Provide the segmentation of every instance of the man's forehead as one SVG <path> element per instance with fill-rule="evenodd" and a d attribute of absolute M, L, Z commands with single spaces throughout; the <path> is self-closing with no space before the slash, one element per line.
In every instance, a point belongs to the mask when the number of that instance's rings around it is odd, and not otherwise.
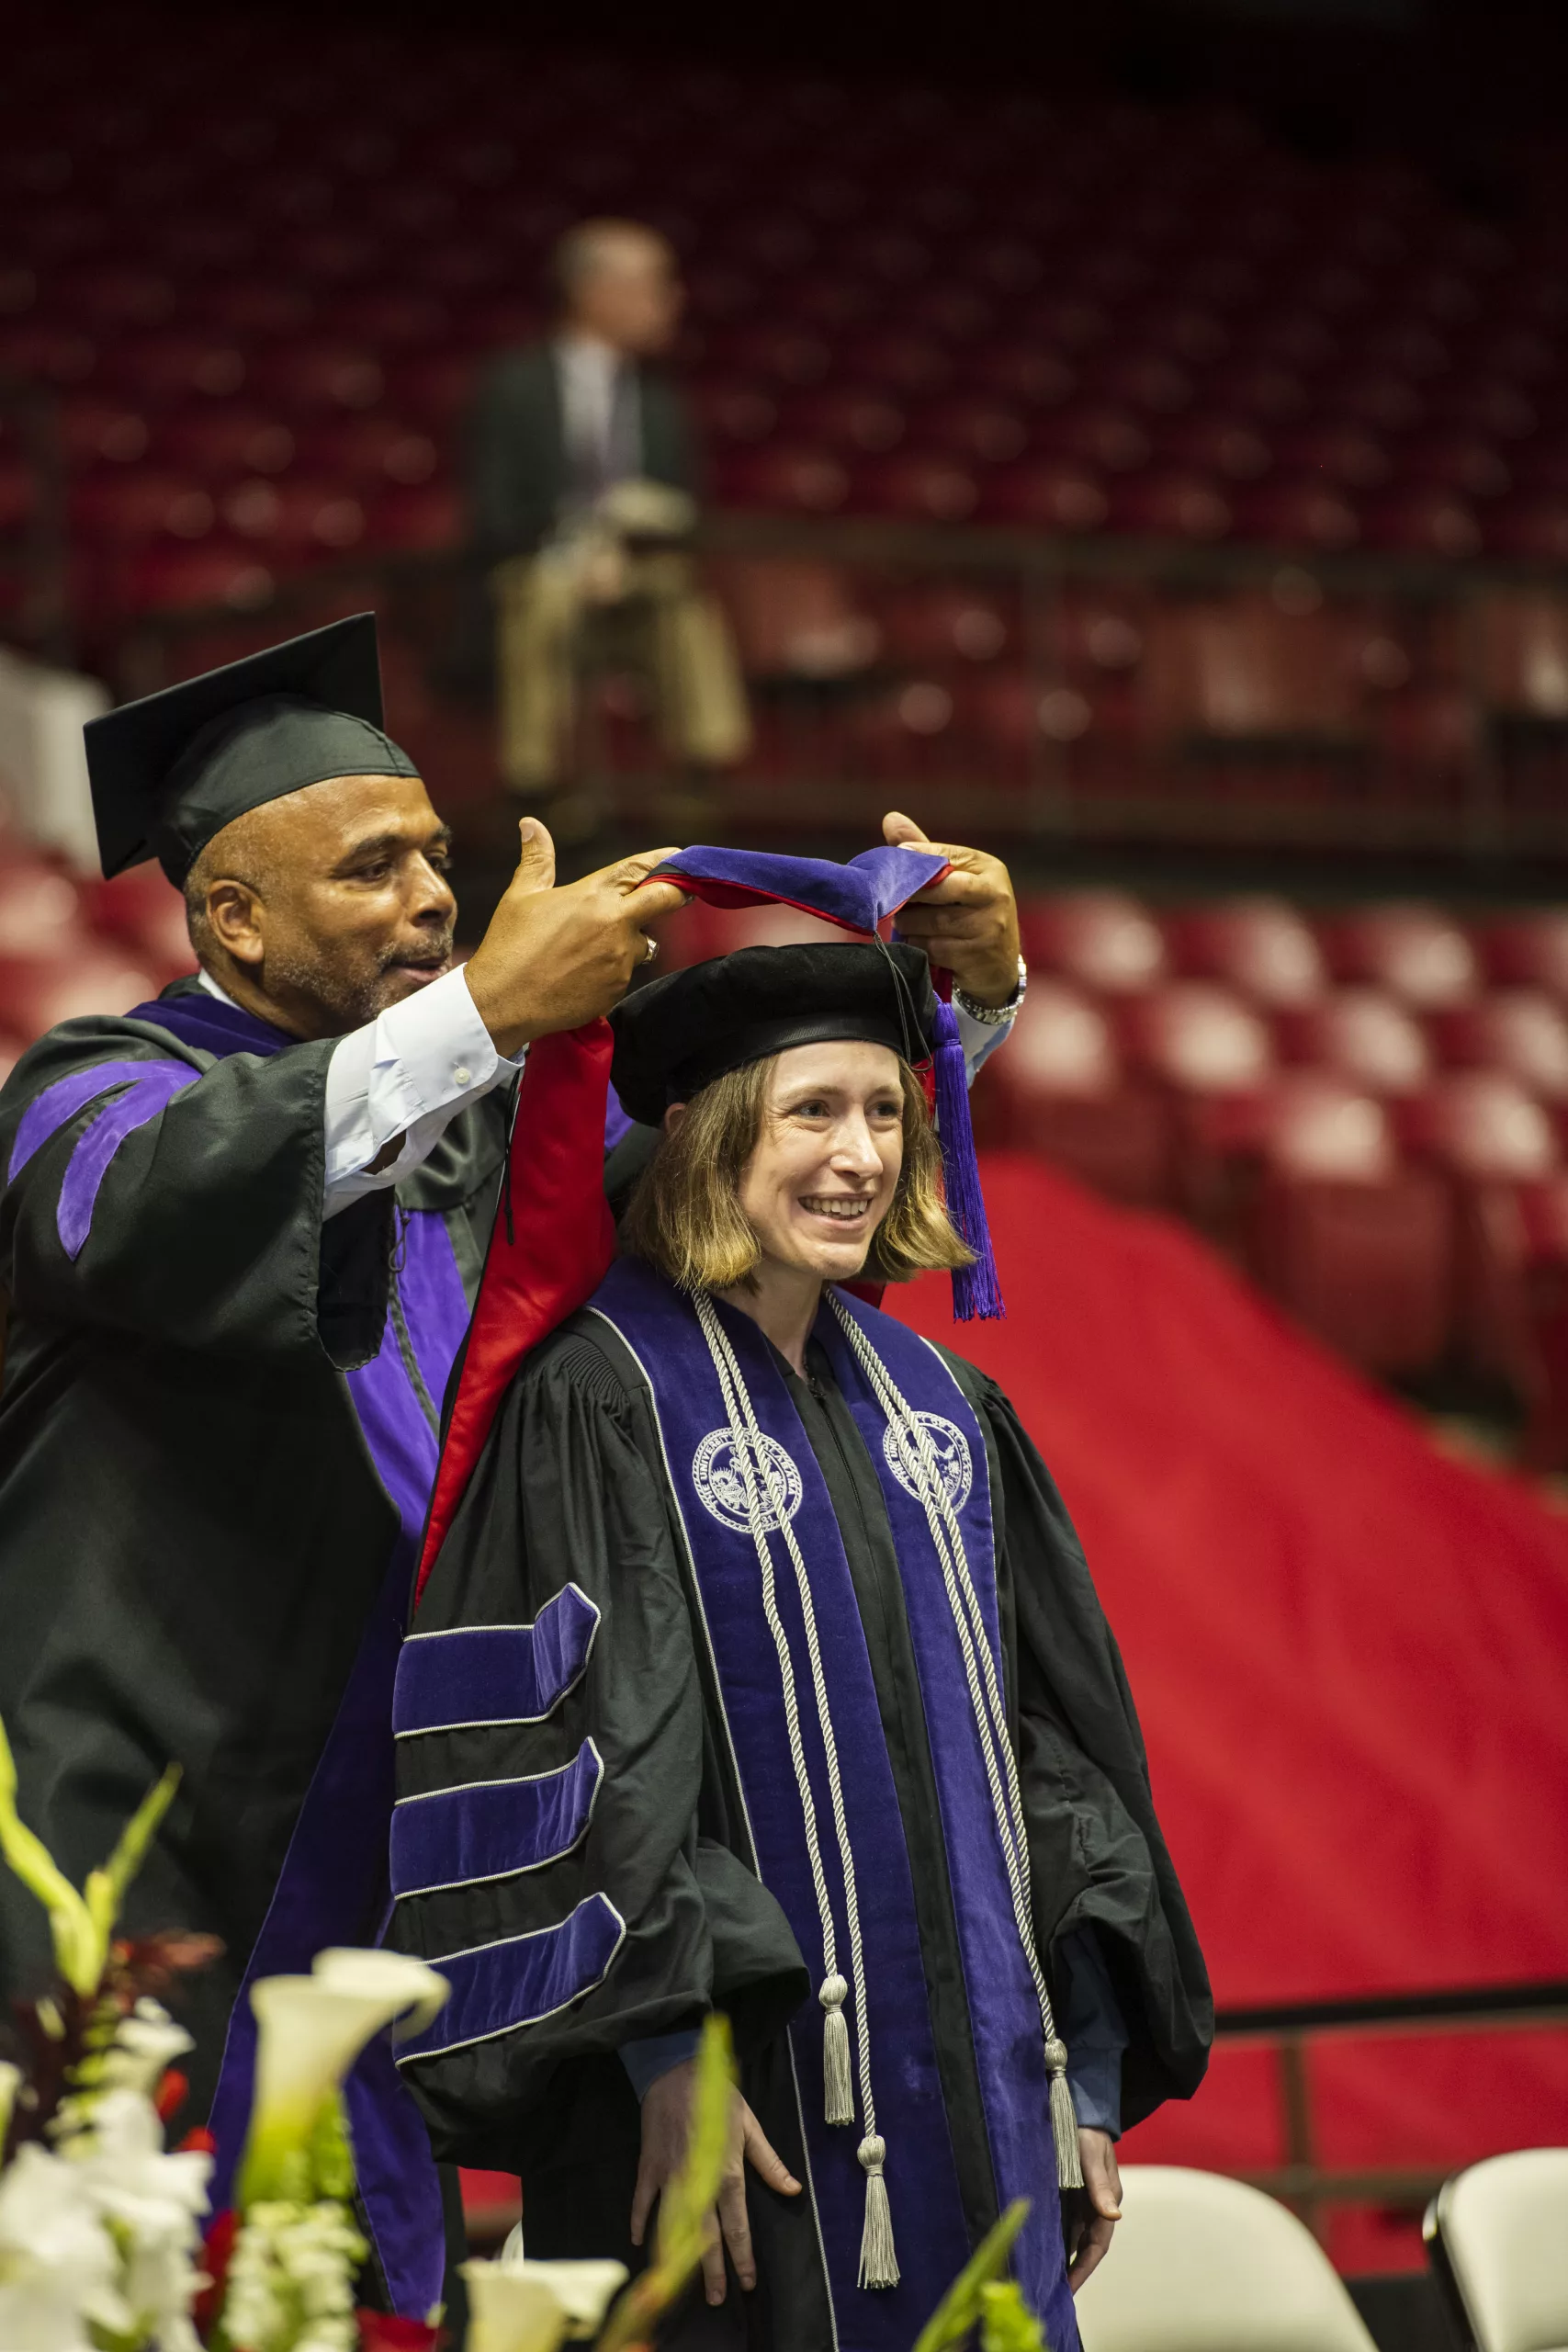
<path fill-rule="evenodd" d="M 330 778 L 278 797 L 256 814 L 272 821 L 278 838 L 337 835 L 358 836 L 368 831 L 394 830 L 410 833 L 427 832 L 440 825 L 422 778 L 364 775 Z"/>
<path fill-rule="evenodd" d="M 411 842 L 427 842 L 444 830 L 420 777 L 365 775 L 330 778 L 281 796 L 233 820 L 214 838 L 207 856 L 219 865 L 257 852 L 272 862 L 311 867 L 332 863 L 366 840 L 383 835 Z"/>

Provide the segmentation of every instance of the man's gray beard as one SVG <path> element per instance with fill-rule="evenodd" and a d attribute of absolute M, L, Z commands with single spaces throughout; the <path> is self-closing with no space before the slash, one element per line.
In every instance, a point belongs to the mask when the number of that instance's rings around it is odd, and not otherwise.
<path fill-rule="evenodd" d="M 329 1014 L 333 1025 L 332 1035 L 344 1035 L 371 1023 L 392 1003 L 400 1000 L 387 992 L 397 959 L 391 957 L 355 985 L 347 981 L 324 954 L 304 949 L 295 954 L 287 952 L 270 958 L 266 982 L 270 992 L 287 989 L 309 995 Z M 432 942 L 432 963 L 449 957 L 453 949 L 452 934 L 444 934 L 439 942 Z"/>

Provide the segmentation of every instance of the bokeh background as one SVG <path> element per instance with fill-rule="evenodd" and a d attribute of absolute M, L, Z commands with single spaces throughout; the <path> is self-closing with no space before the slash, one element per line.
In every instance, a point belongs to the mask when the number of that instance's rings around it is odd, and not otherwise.
<path fill-rule="evenodd" d="M 53 1020 L 135 1001 L 191 966 L 179 901 L 153 869 L 98 879 L 76 752 L 85 715 L 367 605 L 380 616 L 389 718 L 454 825 L 468 939 L 504 885 L 520 807 L 500 775 L 491 616 L 467 485 L 470 407 L 496 357 L 550 333 L 549 252 L 574 221 L 609 212 L 653 226 L 674 249 L 687 299 L 668 363 L 701 453 L 695 566 L 736 646 L 750 716 L 745 756 L 696 775 L 661 749 L 646 676 L 612 633 L 578 647 L 579 716 L 547 814 L 570 871 L 651 840 L 702 837 L 851 854 L 892 807 L 1012 862 L 1032 978 L 1023 1015 L 975 1092 L 1010 1317 L 965 1342 L 1018 1396 L 1082 1527 L 1145 1714 L 1156 1786 L 1210 1955 L 1226 2033 L 1201 2097 L 1131 2135 L 1124 2154 L 1239 2170 L 1291 2198 L 1359 2279 L 1419 2271 L 1422 2204 L 1448 2169 L 1492 2150 L 1564 2138 L 1568 2098 L 1568 222 L 1556 12 L 1388 0 L 1189 7 L 1171 2 L 942 21 L 812 10 L 751 25 L 719 8 L 514 10 L 130 6 L 10 12 L 0 108 L 0 1070 Z M 780 933 L 698 910 L 667 926 L 666 960 Z M 918 1286 L 902 1311 L 945 1334 L 939 1298 Z M 1413 2301 L 1388 2343 L 1439 2341 Z M 506 2185 L 473 2182 L 475 2211 L 494 2220 Z"/>

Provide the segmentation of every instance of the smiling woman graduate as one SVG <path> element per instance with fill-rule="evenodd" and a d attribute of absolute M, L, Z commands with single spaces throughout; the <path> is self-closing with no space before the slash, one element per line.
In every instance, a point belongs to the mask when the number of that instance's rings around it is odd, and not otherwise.
<path fill-rule="evenodd" d="M 399 1668 L 394 1940 L 438 1964 L 455 1987 L 446 2012 L 400 2060 L 443 2154 L 522 2173 L 529 2253 L 632 2258 L 683 2143 L 694 2028 L 711 2006 L 733 2018 L 743 2072 L 706 2290 L 671 2341 L 762 2343 L 786 2352 L 902 2352 L 1006 2201 L 1034 2200 L 1015 2262 L 1055 2352 L 1077 2344 L 1070 2290 L 1103 2252 L 1117 2205 L 1113 2135 L 1201 2076 L 1212 2017 L 1201 1961 L 1155 1815 L 1132 1699 L 1075 1536 L 1044 1466 L 995 1384 L 869 1305 L 863 1286 L 943 1266 L 985 1299 L 990 1281 L 952 1021 L 916 948 L 852 943 L 745 951 L 650 984 L 615 1012 L 614 1084 L 628 1112 L 663 1133 L 621 1224 L 622 1253 L 594 1295 L 515 1374 L 435 1562 Z M 921 1080 L 935 1060 L 945 1180 Z M 773 896 L 803 896 L 778 859 L 765 861 Z M 943 1200 L 968 1204 L 961 1238 Z"/>

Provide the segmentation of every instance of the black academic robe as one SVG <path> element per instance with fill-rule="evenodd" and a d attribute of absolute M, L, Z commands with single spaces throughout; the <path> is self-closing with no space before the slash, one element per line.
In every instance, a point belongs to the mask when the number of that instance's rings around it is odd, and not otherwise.
<path fill-rule="evenodd" d="M 18 1763 L 21 1813 L 79 1885 L 169 1759 L 186 1768 L 180 1793 L 126 1902 L 128 1928 L 207 1930 L 223 1939 L 223 1958 L 188 1984 L 181 2013 L 197 2035 L 187 2121 L 206 2113 L 233 2003 L 370 1623 L 378 1616 L 392 1653 L 406 1617 L 407 1566 L 422 1513 L 421 1448 L 434 1467 L 440 1396 L 477 1280 L 504 1148 L 505 1098 L 494 1095 L 459 1114 L 412 1181 L 322 1221 L 323 1091 L 333 1043 L 295 1043 L 208 996 L 189 980 L 131 1017 L 85 1017 L 58 1026 L 26 1053 L 0 1096 L 0 1292 L 7 1303 L 0 1407 L 0 1709 Z M 0 1990 L 39 1990 L 49 1973 L 47 1925 L 34 1898 L 0 1871 Z M 365 1883 L 310 1941 L 308 1917 L 293 1923 L 302 1960 L 321 1942 L 372 1939 L 378 1923 L 383 1861 L 351 1821 L 352 1861 L 371 1854 Z M 415 1283 L 434 1273 L 433 1307 Z"/>
<path fill-rule="evenodd" d="M 423 1958 L 474 1953 L 572 1921 L 588 1895 L 604 1894 L 629 1931 L 599 1984 L 526 2025 L 403 2063 L 440 2155 L 521 2174 L 531 2255 L 635 2256 L 627 2234 L 640 2125 L 620 2045 L 687 2026 L 710 2005 L 733 2019 L 747 2098 L 797 2178 L 807 2176 L 785 2024 L 816 1986 L 780 1905 L 753 1872 L 726 1712 L 715 1685 L 652 1398 L 637 1361 L 617 1332 L 592 1312 L 575 1317 L 536 1352 L 513 1383 L 428 1585 L 415 1624 L 426 1661 L 463 1628 L 493 1645 L 504 1628 L 536 1626 L 527 1696 L 455 1688 L 452 1704 L 405 1717 L 398 1781 L 405 1809 L 425 1796 L 573 1772 L 591 1753 L 604 1763 L 583 1836 L 546 1866 L 488 1878 L 476 1854 L 431 1858 L 395 1913 L 392 1939 Z M 1201 1955 L 1153 1808 L 1143 1746 L 1122 1669 L 1069 1521 L 1046 1469 L 1000 1390 L 967 1363 L 943 1356 L 982 1427 L 990 1480 L 1009 1705 L 1021 1774 L 1033 1874 L 1037 1949 L 1052 1956 L 1076 1930 L 1093 1926 L 1130 2035 L 1122 2077 L 1124 2122 L 1194 2088 L 1204 2068 L 1213 2015 Z M 996 2218 L 998 2203 L 909 1621 L 881 1487 L 828 1359 L 813 1341 L 805 1382 L 779 1363 L 842 1532 L 911 1869 L 931 2034 L 970 2243 Z M 744 2318 L 733 2290 L 716 2339 L 816 2352 L 834 2342 L 812 2200 L 780 2199 L 750 2179 L 749 2193 L 761 2285 Z M 541 1645 L 554 1664 L 539 1688 Z"/>

